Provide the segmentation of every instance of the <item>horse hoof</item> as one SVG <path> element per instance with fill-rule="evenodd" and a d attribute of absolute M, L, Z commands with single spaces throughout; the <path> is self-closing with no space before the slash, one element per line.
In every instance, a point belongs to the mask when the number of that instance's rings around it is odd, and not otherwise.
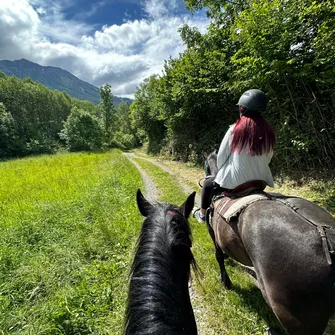
<path fill-rule="evenodd" d="M 231 289 L 232 285 L 231 281 L 227 281 L 229 282 L 224 283 L 224 287 L 229 290 Z"/>
<path fill-rule="evenodd" d="M 278 333 L 272 328 L 268 327 L 264 333 L 264 335 L 278 335 Z"/>
<path fill-rule="evenodd" d="M 232 284 L 229 278 L 225 280 L 223 279 L 221 275 L 220 274 L 219 279 L 225 289 L 231 289 L 232 285 Z"/>

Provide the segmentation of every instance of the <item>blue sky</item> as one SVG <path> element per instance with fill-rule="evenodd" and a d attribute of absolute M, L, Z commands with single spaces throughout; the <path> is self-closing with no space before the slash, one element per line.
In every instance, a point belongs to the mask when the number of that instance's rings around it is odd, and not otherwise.
<path fill-rule="evenodd" d="M 60 67 L 72 73 L 82 79 L 99 87 L 107 82 L 111 84 L 113 94 L 120 96 L 133 97 L 136 87 L 147 77 L 155 73 L 161 74 L 165 59 L 175 58 L 185 49 L 178 32 L 178 28 L 185 23 L 198 28 L 201 32 L 205 32 L 209 23 L 203 11 L 193 15 L 185 9 L 183 0 L 27 0 L 0 0 L 0 32 L 5 30 L 6 34 L 0 34 L 0 59 L 14 60 L 24 58 L 42 65 L 48 65 Z"/>

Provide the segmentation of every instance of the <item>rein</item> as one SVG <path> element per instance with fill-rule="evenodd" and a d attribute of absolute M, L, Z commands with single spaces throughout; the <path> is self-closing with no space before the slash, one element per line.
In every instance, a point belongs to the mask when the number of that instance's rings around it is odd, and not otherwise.
<path fill-rule="evenodd" d="M 208 179 L 212 177 L 215 177 L 215 175 L 208 175 L 198 180 L 198 184 L 201 188 L 203 187 L 203 183 L 202 182 L 207 180 Z"/>

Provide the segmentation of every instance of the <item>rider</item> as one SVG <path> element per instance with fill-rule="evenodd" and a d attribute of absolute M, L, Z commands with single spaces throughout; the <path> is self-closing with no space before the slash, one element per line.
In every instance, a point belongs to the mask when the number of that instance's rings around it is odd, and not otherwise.
<path fill-rule="evenodd" d="M 271 126 L 265 121 L 260 112 L 265 110 L 267 105 L 267 96 L 261 90 L 255 89 L 250 89 L 243 93 L 237 104 L 239 107 L 240 119 L 230 126 L 221 143 L 217 157 L 217 162 L 218 172 L 216 176 L 208 178 L 204 183 L 202 190 L 201 201 L 201 208 L 195 210 L 193 214 L 199 223 L 205 223 L 205 218 L 206 210 L 210 205 L 211 197 L 215 186 L 219 186 L 224 189 L 229 193 L 238 186 L 250 181 L 260 180 L 266 182 L 267 186 L 274 187 L 273 180 L 269 165 L 272 158 L 275 141 L 275 135 Z"/>

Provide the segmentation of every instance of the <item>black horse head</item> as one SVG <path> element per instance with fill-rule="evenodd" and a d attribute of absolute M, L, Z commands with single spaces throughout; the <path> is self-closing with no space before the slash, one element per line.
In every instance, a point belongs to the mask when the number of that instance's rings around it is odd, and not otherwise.
<path fill-rule="evenodd" d="M 153 204 L 146 200 L 139 189 L 137 195 L 137 203 L 141 214 L 145 217 L 137 244 L 136 251 L 131 270 L 128 300 L 126 314 L 125 334 L 164 334 L 168 335 L 177 334 L 193 335 L 198 334 L 188 291 L 188 282 L 191 264 L 195 266 L 195 262 L 191 249 L 192 244 L 190 226 L 187 220 L 194 205 L 195 191 L 190 195 L 182 206 L 161 203 Z"/>

